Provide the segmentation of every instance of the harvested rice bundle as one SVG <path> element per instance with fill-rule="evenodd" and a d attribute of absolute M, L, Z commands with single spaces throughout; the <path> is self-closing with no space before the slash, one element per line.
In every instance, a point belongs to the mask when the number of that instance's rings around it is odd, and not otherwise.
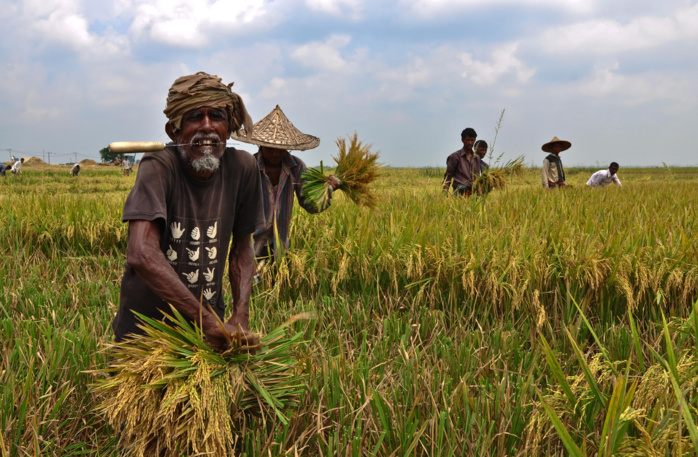
<path fill-rule="evenodd" d="M 473 194 L 480 195 L 480 196 L 488 193 L 496 189 L 501 189 L 505 187 L 506 183 L 506 174 L 502 169 L 496 168 L 497 169 L 486 170 L 476 177 L 473 183 L 472 190 Z"/>
<path fill-rule="evenodd" d="M 523 163 L 524 157 L 520 156 L 515 159 L 509 161 L 501 167 L 495 167 L 485 170 L 475 178 L 472 188 L 472 192 L 477 195 L 484 195 L 496 189 L 503 189 L 506 185 L 507 177 L 521 175 L 524 170 Z"/>
<path fill-rule="evenodd" d="M 379 154 L 370 152 L 371 145 L 361 143 L 356 132 L 349 138 L 350 142 L 348 147 L 345 138 L 338 138 L 335 142 L 339 149 L 339 156 L 333 158 L 337 164 L 334 175 L 340 182 L 338 190 L 343 191 L 354 203 L 372 208 L 376 203 L 376 198 L 368 185 L 377 178 L 380 165 L 377 161 Z M 320 169 L 310 168 L 303 174 L 303 192 L 307 199 L 320 209 L 325 209 L 328 205 L 330 193 L 329 175 L 325 175 L 322 165 Z"/>
<path fill-rule="evenodd" d="M 99 408 L 115 431 L 121 429 L 120 447 L 131 456 L 234 455 L 240 429 L 249 414 L 261 415 L 263 420 L 273 413 L 283 424 L 288 422 L 281 409 L 296 405 L 305 384 L 294 349 L 301 343 L 302 333 L 287 336 L 285 327 L 302 316 L 297 316 L 261 339 L 261 347 L 256 354 L 251 354 L 238 344 L 222 353 L 216 352 L 204 342 L 201 332 L 173 308 L 173 317 L 168 317 L 169 322 L 153 320 L 139 315 L 145 335 L 126 342 L 114 344 L 109 349 L 112 362 L 111 367 L 101 372 L 111 376 L 97 382 L 92 389 L 102 397 Z"/>

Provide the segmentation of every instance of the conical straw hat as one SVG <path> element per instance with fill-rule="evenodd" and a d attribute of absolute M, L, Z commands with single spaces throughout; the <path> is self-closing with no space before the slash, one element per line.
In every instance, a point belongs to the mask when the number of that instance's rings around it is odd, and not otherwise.
<path fill-rule="evenodd" d="M 280 149 L 299 150 L 297 151 L 312 149 L 316 147 L 320 144 L 320 139 L 314 136 L 302 133 L 290 122 L 278 105 L 270 112 L 270 113 L 258 122 L 254 124 L 251 137 L 248 137 L 242 128 L 238 134 L 233 133 L 230 139 L 252 144 Z"/>
<path fill-rule="evenodd" d="M 542 150 L 546 152 L 551 152 L 551 146 L 556 143 L 558 143 L 562 145 L 562 151 L 569 149 L 571 146 L 571 142 L 564 140 L 562 140 L 555 136 L 551 141 L 545 144 L 541 147 Z"/>

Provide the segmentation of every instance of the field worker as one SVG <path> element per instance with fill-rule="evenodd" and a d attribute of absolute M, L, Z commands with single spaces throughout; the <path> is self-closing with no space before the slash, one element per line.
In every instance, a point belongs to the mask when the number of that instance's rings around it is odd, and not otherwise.
<path fill-rule="evenodd" d="M 123 176 L 129 176 L 131 169 L 131 165 L 128 158 L 126 156 L 123 160 L 122 164 L 123 170 Z"/>
<path fill-rule="evenodd" d="M 447 159 L 447 166 L 442 186 L 445 192 L 451 186 L 455 195 L 471 196 L 472 191 L 472 184 L 476 175 L 481 173 L 481 168 L 480 157 L 472 151 L 477 137 L 477 134 L 473 128 L 466 128 L 461 133 L 461 139 L 463 146 L 461 149 L 449 155 Z"/>
<path fill-rule="evenodd" d="M 81 170 L 81 167 L 79 163 L 75 163 L 77 164 L 74 164 L 70 171 L 70 176 L 77 177 L 79 174 Z"/>
<path fill-rule="evenodd" d="M 474 150 L 479 157 L 480 158 L 481 170 L 485 171 L 484 170 L 489 168 L 489 165 L 483 160 L 487 153 L 488 145 L 485 140 L 478 140 L 474 145 Z"/>
<path fill-rule="evenodd" d="M 7 176 L 6 175 L 6 171 L 5 171 L 8 167 L 7 168 L 4 164 L 0 163 L 0 175 L 3 177 Z"/>
<path fill-rule="evenodd" d="M 119 309 L 112 323 L 116 341 L 122 341 L 130 334 L 141 334 L 134 311 L 155 319 L 162 319 L 162 311 L 171 314 L 169 303 L 190 320 L 197 322 L 210 346 L 219 347 L 225 344 L 225 333 L 234 334 L 240 327 L 242 339 L 253 345 L 256 340 L 249 332 L 249 303 L 255 266 L 251 238 L 252 233 L 263 225 L 262 196 L 258 168 L 253 156 L 247 152 L 226 147 L 226 139 L 243 125 L 250 131 L 252 123 L 241 98 L 216 76 L 201 72 L 178 78 L 170 87 L 164 112 L 168 119 L 165 130 L 171 141 L 162 152 L 145 153 L 134 186 L 126 200 L 122 220 L 129 223 L 127 257 L 121 288 Z M 216 318 L 224 318 L 223 283 L 226 260 L 229 260 L 229 279 L 233 297 L 232 316 L 221 330 Z"/>
<path fill-rule="evenodd" d="M 561 140 L 556 136 L 549 142 L 544 144 L 541 148 L 543 151 L 551 153 L 543 160 L 542 175 L 542 179 L 543 187 L 547 189 L 552 189 L 558 187 L 564 187 L 566 186 L 564 169 L 558 153 L 571 148 L 571 143 L 565 140 Z"/>
<path fill-rule="evenodd" d="M 21 171 L 22 165 L 24 162 L 24 158 L 21 158 L 21 159 L 15 162 L 10 171 L 14 174 L 21 174 Z"/>
<path fill-rule="evenodd" d="M 252 135 L 246 136 L 242 133 L 231 135 L 234 139 L 259 146 L 258 152 L 254 154 L 262 182 L 263 194 L 263 207 L 266 224 L 254 233 L 254 248 L 258 263 L 264 260 L 271 262 L 279 259 L 282 252 L 289 247 L 289 231 L 295 194 L 301 207 L 311 214 L 320 212 L 314 205 L 306 201 L 302 191 L 303 181 L 301 177 L 306 170 L 306 164 L 298 157 L 291 154 L 288 150 L 296 150 L 300 151 L 312 149 L 319 145 L 320 138 L 300 132 L 288 119 L 278 105 L 254 126 Z M 334 177 L 330 176 L 330 185 L 333 190 L 337 189 L 341 183 Z M 276 246 L 278 241 L 282 246 Z"/>
<path fill-rule="evenodd" d="M 619 186 L 623 186 L 620 181 L 616 174 L 619 168 L 618 163 L 612 162 L 607 170 L 601 170 L 594 173 L 589 179 L 586 184 L 587 186 L 592 187 L 604 187 L 612 182 Z"/>

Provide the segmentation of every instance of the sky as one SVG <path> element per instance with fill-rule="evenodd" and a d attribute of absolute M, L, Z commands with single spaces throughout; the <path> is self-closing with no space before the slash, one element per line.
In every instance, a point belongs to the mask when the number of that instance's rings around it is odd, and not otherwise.
<path fill-rule="evenodd" d="M 317 149 L 295 153 L 310 165 L 331 164 L 336 151 L 334 140 L 357 132 L 359 139 L 371 145 L 383 164 L 396 167 L 445 166 L 447 156 L 461 147 L 460 132 L 470 126 L 493 147 L 492 159 L 503 161 L 524 155 L 526 165 L 540 166 L 546 154 L 540 147 L 555 136 L 573 143 L 561 156 L 564 164 L 606 168 L 611 160 L 626 166 L 698 165 L 698 143 L 694 132 L 698 121 L 698 0 L 49 0 L 0 0 L 0 161 L 9 160 L 10 153 L 60 163 L 99 158 L 99 151 L 113 141 L 166 141 L 164 108 L 168 88 L 178 76 L 203 71 L 219 76 L 242 97 L 255 123 L 278 104 L 297 128 L 322 140 Z M 227 144 L 255 153 L 257 147 L 231 141 Z"/>

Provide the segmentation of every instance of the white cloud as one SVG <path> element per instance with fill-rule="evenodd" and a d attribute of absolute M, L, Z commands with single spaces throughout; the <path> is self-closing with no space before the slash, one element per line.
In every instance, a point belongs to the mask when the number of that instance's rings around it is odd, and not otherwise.
<path fill-rule="evenodd" d="M 130 31 L 137 37 L 151 40 L 172 46 L 181 47 L 199 48 L 207 45 L 211 34 L 225 32 L 234 34 L 266 13 L 264 0 L 235 0 L 235 2 L 224 0 L 211 1 L 207 0 L 159 0 L 153 1 L 141 0 L 133 7 L 133 20 Z"/>
<path fill-rule="evenodd" d="M 351 37 L 347 35 L 334 35 L 325 42 L 313 42 L 297 47 L 291 54 L 292 58 L 305 66 L 319 70 L 332 71 L 342 69 L 348 63 L 342 58 L 341 49 L 351 42 Z"/>
<path fill-rule="evenodd" d="M 698 4 L 690 7 L 678 9 L 666 17 L 647 16 L 635 18 L 626 24 L 622 24 L 612 19 L 598 19 L 552 29 L 543 34 L 541 41 L 542 48 L 549 52 L 558 53 L 609 54 L 632 50 L 638 50 L 654 48 L 677 40 L 698 40 Z"/>
<path fill-rule="evenodd" d="M 279 97 L 282 92 L 286 89 L 288 85 L 286 80 L 282 78 L 274 78 L 260 91 L 260 97 L 266 99 L 274 99 Z"/>
<path fill-rule="evenodd" d="M 29 0 L 24 3 L 21 17 L 21 21 L 31 25 L 26 29 L 30 39 L 36 39 L 42 43 L 44 47 L 53 46 L 65 47 L 77 53 L 80 58 L 88 60 L 101 60 L 127 54 L 129 50 L 128 40 L 109 29 L 102 35 L 91 33 L 89 29 L 90 25 L 76 1 L 43 1 Z M 20 28 L 19 32 L 23 34 L 24 30 Z"/>
<path fill-rule="evenodd" d="M 629 106 L 643 105 L 652 102 L 659 102 L 673 110 L 679 109 L 695 109 L 697 94 L 691 81 L 667 74 L 650 73 L 630 76 L 619 73 L 620 65 L 616 63 L 606 67 L 595 68 L 593 76 L 577 88 L 582 95 L 600 99 L 617 100 L 624 105 Z"/>
<path fill-rule="evenodd" d="M 464 53 L 460 55 L 461 62 L 465 68 L 461 74 L 464 78 L 469 79 L 477 85 L 490 85 L 496 83 L 504 74 L 513 73 L 519 83 L 525 83 L 534 75 L 535 69 L 528 68 L 524 63 L 515 56 L 518 47 L 518 43 L 509 43 L 493 51 L 490 61 L 477 61 L 468 53 Z"/>
<path fill-rule="evenodd" d="M 360 19 L 360 15 L 364 7 L 364 0 L 306 0 L 307 7 L 313 10 L 337 16 L 347 16 L 355 20 Z"/>
<path fill-rule="evenodd" d="M 569 10 L 576 13 L 586 13 L 595 9 L 598 0 L 399 0 L 400 4 L 409 11 L 418 17 L 434 17 L 448 15 L 458 12 L 475 9 L 508 6 L 526 7 L 537 6 Z"/>

